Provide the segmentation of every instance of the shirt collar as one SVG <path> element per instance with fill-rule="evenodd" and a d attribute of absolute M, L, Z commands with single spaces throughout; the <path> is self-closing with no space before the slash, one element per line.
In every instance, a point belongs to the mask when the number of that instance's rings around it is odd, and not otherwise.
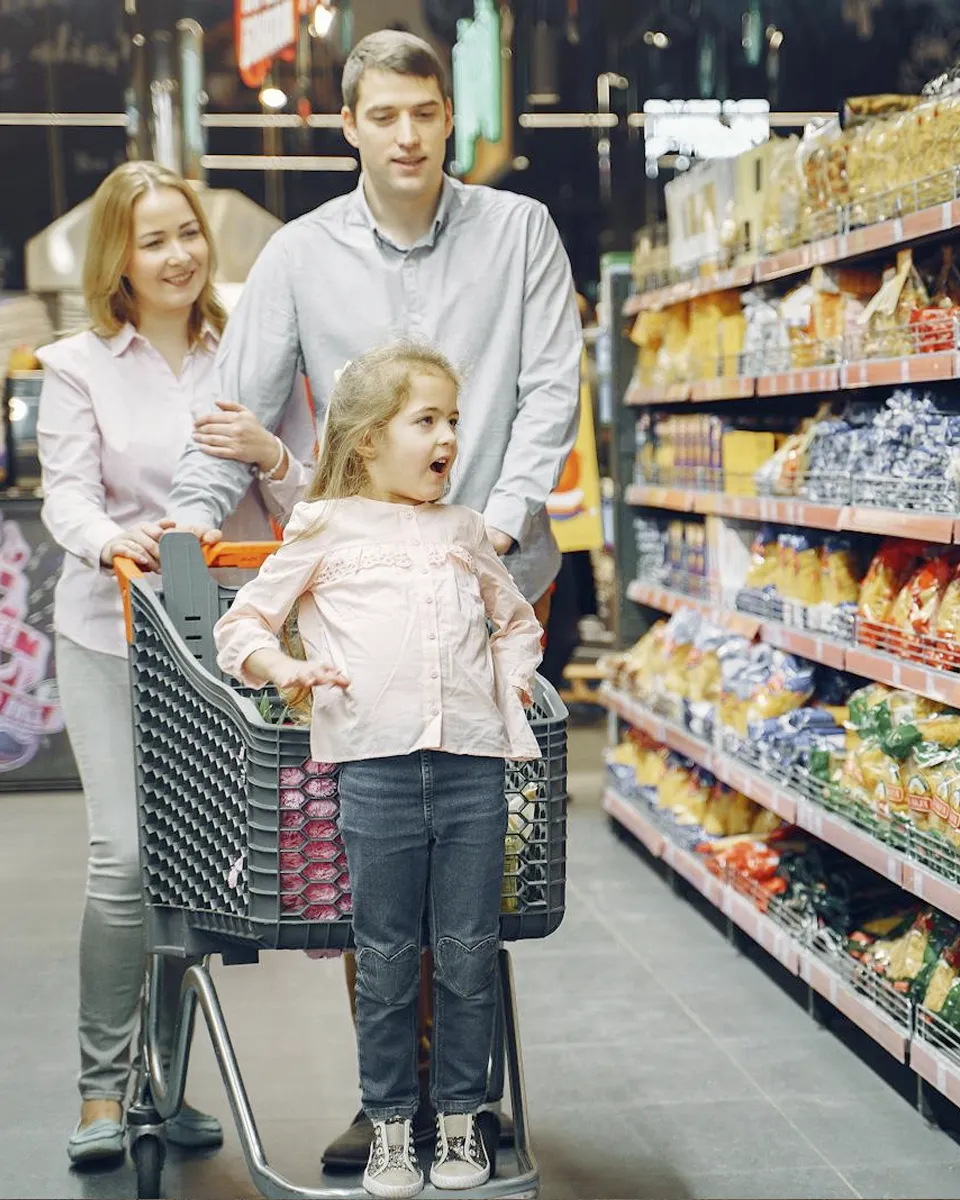
<path fill-rule="evenodd" d="M 144 340 L 133 325 L 128 322 L 123 326 L 119 332 L 106 340 L 111 352 L 116 357 L 120 356 L 133 344 Z M 207 350 L 215 351 L 219 343 L 219 337 L 216 331 L 209 321 L 205 321 L 201 329 L 199 340 Z"/>
<path fill-rule="evenodd" d="M 463 185 L 444 173 L 439 204 L 430 230 L 412 246 L 404 248 L 396 246 L 392 239 L 379 229 L 364 191 L 364 176 L 361 175 L 352 197 L 351 210 L 351 219 L 370 228 L 379 239 L 403 252 L 424 246 L 433 247 L 439 235 L 448 223 L 455 204 L 459 203 Z"/>

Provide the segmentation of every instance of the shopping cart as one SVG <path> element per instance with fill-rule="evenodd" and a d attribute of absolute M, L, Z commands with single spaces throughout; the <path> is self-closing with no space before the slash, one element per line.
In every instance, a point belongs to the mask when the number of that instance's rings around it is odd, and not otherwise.
<path fill-rule="evenodd" d="M 140 1066 L 127 1119 L 141 1200 L 160 1197 L 165 1151 L 163 1123 L 181 1109 L 197 1007 L 204 1016 L 252 1179 L 264 1197 L 306 1200 L 358 1200 L 366 1195 L 358 1179 L 322 1176 L 325 1186 L 306 1189 L 284 1179 L 267 1161 L 209 967 L 209 956 L 218 954 L 225 965 L 255 963 L 263 949 L 337 950 L 352 946 L 349 882 L 337 827 L 336 770 L 311 760 L 308 729 L 276 722 L 283 702 L 270 691 L 254 694 L 225 679 L 216 666 L 212 629 L 236 592 L 216 579 L 211 568 L 256 568 L 276 546 L 267 542 L 203 548 L 192 534 L 170 532 L 161 540 L 162 594 L 127 560 L 117 560 L 130 648 L 141 866 L 148 953 L 140 1036 Z M 538 677 L 530 722 L 543 752 L 540 761 L 507 763 L 505 785 L 509 808 L 501 924 L 502 941 L 548 937 L 562 922 L 565 898 L 566 788 L 566 710 L 550 685 Z M 518 1199 L 538 1196 L 539 1171 L 528 1134 L 515 993 L 509 953 L 500 946 L 498 1035 L 491 1057 L 490 1097 L 500 1097 L 506 1072 L 515 1130 L 514 1152 L 501 1158 L 494 1178 L 470 1195 Z M 184 977 L 169 1069 L 161 1061 L 157 1033 L 164 957 L 195 958 Z M 428 1184 L 424 1197 L 442 1195 Z"/>

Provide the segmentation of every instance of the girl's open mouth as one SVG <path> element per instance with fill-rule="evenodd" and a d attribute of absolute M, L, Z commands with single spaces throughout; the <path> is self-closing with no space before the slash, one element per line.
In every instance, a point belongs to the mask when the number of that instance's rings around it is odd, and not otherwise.
<path fill-rule="evenodd" d="M 430 470 L 439 475 L 445 474 L 449 466 L 449 460 L 444 458 L 443 458 L 432 461 L 430 465 Z"/>

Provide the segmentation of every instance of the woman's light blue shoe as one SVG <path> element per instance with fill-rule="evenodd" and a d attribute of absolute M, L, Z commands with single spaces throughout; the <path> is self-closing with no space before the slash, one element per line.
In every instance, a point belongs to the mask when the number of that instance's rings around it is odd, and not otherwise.
<path fill-rule="evenodd" d="M 124 1155 L 126 1150 L 125 1129 L 123 1124 L 108 1118 L 101 1118 L 81 1128 L 79 1125 L 68 1141 L 67 1153 L 70 1160 L 75 1164 L 88 1163 L 101 1160 L 115 1159 Z"/>
<path fill-rule="evenodd" d="M 223 1128 L 221 1122 L 214 1116 L 200 1112 L 185 1103 L 177 1115 L 165 1122 L 165 1132 L 167 1140 L 171 1143 L 188 1149 L 214 1148 L 223 1144 Z"/>

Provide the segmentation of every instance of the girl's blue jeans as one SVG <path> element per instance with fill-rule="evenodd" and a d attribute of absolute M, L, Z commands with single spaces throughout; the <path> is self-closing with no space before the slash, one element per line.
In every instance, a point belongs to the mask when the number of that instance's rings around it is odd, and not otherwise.
<path fill-rule="evenodd" d="M 503 760 L 419 750 L 409 755 L 344 763 L 340 777 L 340 822 L 351 877 L 357 976 L 356 988 L 358 1054 L 363 1109 L 372 1120 L 414 1116 L 420 1102 L 417 1068 L 418 998 L 422 939 L 428 930 L 435 961 L 434 1031 L 431 1068 L 431 1100 L 441 1113 L 473 1113 L 485 1103 L 495 1013 L 499 922 L 507 815 Z"/>

